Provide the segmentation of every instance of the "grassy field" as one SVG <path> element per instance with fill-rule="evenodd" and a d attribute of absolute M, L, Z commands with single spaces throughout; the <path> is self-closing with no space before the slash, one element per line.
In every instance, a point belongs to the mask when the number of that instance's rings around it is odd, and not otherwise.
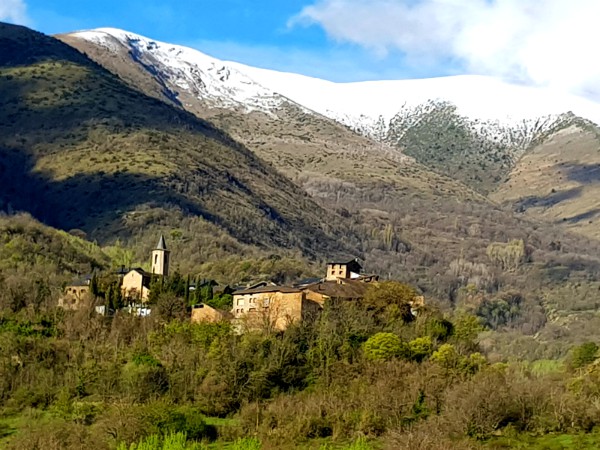
<path fill-rule="evenodd" d="M 512 449 L 547 450 L 588 450 L 600 448 L 600 433 L 592 433 L 590 434 L 574 434 L 576 435 L 563 434 L 539 436 L 530 436 L 523 434 L 513 437 L 505 437 L 490 440 L 485 447 L 493 450 Z"/>

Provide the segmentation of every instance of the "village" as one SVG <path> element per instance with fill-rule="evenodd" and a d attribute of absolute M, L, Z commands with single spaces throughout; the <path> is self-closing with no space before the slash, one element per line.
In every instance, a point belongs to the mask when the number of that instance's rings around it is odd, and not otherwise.
<path fill-rule="evenodd" d="M 242 331 L 246 329 L 268 329 L 282 331 L 290 325 L 314 316 L 321 312 L 328 301 L 359 301 L 363 299 L 369 287 L 379 283 L 379 275 L 365 273 L 357 258 L 344 261 L 334 261 L 326 263 L 326 272 L 324 277 L 299 280 L 289 285 L 278 285 L 270 281 L 263 281 L 249 285 L 232 287 L 228 286 L 222 287 L 213 280 L 202 280 L 201 285 L 188 283 L 186 295 L 201 288 L 210 289 L 210 295 L 230 295 L 232 301 L 228 308 L 211 306 L 205 302 L 199 302 L 191 305 L 189 318 L 192 323 L 230 321 L 236 329 Z M 152 306 L 149 302 L 153 281 L 168 279 L 170 272 L 170 251 L 167 246 L 164 236 L 161 235 L 157 244 L 151 253 L 151 271 L 149 272 L 139 267 L 126 269 L 122 266 L 116 273 L 119 279 L 119 294 L 123 301 L 123 310 L 139 316 L 149 316 L 152 312 Z M 107 304 L 97 304 L 93 291 L 94 274 L 88 274 L 67 286 L 59 300 L 59 306 L 66 309 L 76 310 L 88 305 L 93 305 L 97 313 L 105 315 L 115 312 Z M 414 309 L 424 304 L 423 297 L 417 295 L 410 306 Z"/>

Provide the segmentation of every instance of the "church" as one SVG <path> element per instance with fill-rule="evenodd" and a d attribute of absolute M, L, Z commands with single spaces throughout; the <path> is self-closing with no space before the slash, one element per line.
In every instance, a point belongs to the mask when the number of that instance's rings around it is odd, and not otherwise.
<path fill-rule="evenodd" d="M 161 235 L 156 248 L 152 251 L 151 258 L 151 272 L 147 272 L 141 268 L 134 268 L 129 270 L 123 277 L 121 285 L 121 290 L 123 298 L 130 301 L 145 303 L 148 299 L 150 291 L 150 285 L 153 279 L 157 277 L 167 277 L 169 274 L 169 263 L 170 253 L 168 249 L 163 235 Z"/>

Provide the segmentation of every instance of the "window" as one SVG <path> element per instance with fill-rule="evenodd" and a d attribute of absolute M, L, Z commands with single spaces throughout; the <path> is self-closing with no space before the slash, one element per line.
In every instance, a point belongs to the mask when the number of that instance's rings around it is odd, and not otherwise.
<path fill-rule="evenodd" d="M 243 306 L 244 304 L 244 299 L 238 299 L 237 301 L 237 305 L 239 306 Z"/>
<path fill-rule="evenodd" d="M 155 264 L 157 264 L 158 258 L 158 254 L 155 254 L 154 263 Z"/>
<path fill-rule="evenodd" d="M 249 312 L 256 312 L 256 308 L 251 308 L 250 307 Z"/>

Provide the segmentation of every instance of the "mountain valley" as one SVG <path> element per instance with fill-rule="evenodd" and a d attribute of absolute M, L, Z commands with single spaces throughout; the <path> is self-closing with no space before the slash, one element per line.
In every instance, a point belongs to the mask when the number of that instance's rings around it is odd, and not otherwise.
<path fill-rule="evenodd" d="M 40 0 L 0 0 L 0 448 L 8 450 L 459 450 L 573 450 L 600 448 L 600 73 L 593 55 L 600 5 L 593 2 L 383 0 L 305 0 L 301 2 L 44 2 Z"/>
<path fill-rule="evenodd" d="M 209 270 L 228 282 L 270 274 L 243 273 L 244 259 L 294 257 L 307 275 L 323 260 L 339 255 L 359 256 L 371 272 L 413 283 L 430 301 L 447 310 L 476 310 L 517 290 L 522 297 L 520 313 L 495 328 L 525 334 L 527 355 L 557 355 L 598 323 L 594 315 L 585 317 L 586 327 L 579 329 L 567 325 L 582 318 L 575 313 L 562 318 L 566 335 L 557 349 L 547 326 L 546 305 L 559 305 L 557 285 L 591 283 L 600 273 L 599 244 L 593 227 L 597 126 L 561 108 L 581 105 L 567 98 L 538 118 L 530 115 L 544 110 L 547 102 L 508 120 L 506 106 L 476 119 L 466 107 L 438 97 L 405 107 L 388 106 L 384 114 L 355 122 L 316 104 L 302 104 L 293 92 L 265 85 L 274 74 L 257 83 L 259 70 L 222 62 L 193 50 L 157 42 L 120 30 L 108 29 L 60 35 L 59 41 L 22 28 L 2 26 L 2 46 L 12 50 L 1 57 L 2 128 L 0 200 L 5 211 L 26 211 L 45 223 L 109 246 L 119 242 L 134 250 L 133 261 L 141 261 L 158 232 L 171 232 L 174 252 L 184 271 Z M 562 165 L 586 164 L 584 186 L 555 178 Z M 491 250 L 521 242 L 522 253 L 516 266 L 506 266 Z M 489 350 L 506 354 L 505 343 L 494 334 Z M 348 103 L 369 95 L 369 83 L 357 98 L 342 91 Z M 302 80 L 298 85 L 331 86 L 325 82 Z M 216 263 L 233 259 L 239 263 L 214 269 Z M 544 177 L 538 177 L 534 169 L 544 167 Z M 555 202 L 543 201 L 550 194 Z"/>

